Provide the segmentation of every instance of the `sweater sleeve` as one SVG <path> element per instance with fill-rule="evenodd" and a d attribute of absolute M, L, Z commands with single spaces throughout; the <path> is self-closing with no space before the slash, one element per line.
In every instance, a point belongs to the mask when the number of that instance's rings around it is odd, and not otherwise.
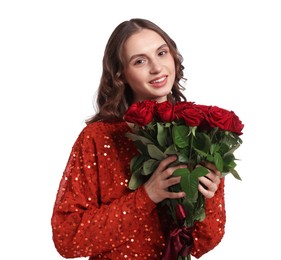
<path fill-rule="evenodd" d="M 225 230 L 226 217 L 224 195 L 224 183 L 226 179 L 222 178 L 218 189 L 214 197 L 210 199 L 206 199 L 205 210 L 206 215 L 205 219 L 201 222 L 196 222 L 195 229 L 193 233 L 194 242 L 194 246 L 192 251 L 192 255 L 197 258 L 199 258 L 204 254 L 216 247 L 220 242 L 224 236 Z"/>
<path fill-rule="evenodd" d="M 155 209 L 156 205 L 150 200 L 143 187 L 133 192 L 125 192 L 121 197 L 114 199 L 111 203 L 103 204 L 100 201 L 99 178 L 96 155 L 95 142 L 87 134 L 82 131 L 75 143 L 73 147 L 60 184 L 53 211 L 51 222 L 53 234 L 53 240 L 56 248 L 61 255 L 66 258 L 84 257 L 98 255 L 118 247 L 132 239 L 132 235 L 137 231 L 142 229 L 144 224 L 143 219 Z"/>

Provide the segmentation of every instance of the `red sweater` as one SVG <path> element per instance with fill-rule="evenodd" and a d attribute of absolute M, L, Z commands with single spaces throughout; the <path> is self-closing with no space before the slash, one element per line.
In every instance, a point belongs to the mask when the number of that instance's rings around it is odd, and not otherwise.
<path fill-rule="evenodd" d="M 54 243 L 59 253 L 66 258 L 87 257 L 91 260 L 98 259 L 160 259 L 165 245 L 165 240 L 161 228 L 156 204 L 150 200 L 143 187 L 133 192 L 127 187 L 130 176 L 130 159 L 138 153 L 134 144 L 123 135 L 130 130 L 125 122 L 106 123 L 102 122 L 96 122 L 86 126 L 80 134 L 73 147 L 59 187 L 51 221 Z M 192 255 L 198 258 L 216 246 L 221 240 L 224 234 L 225 218 L 224 191 L 224 180 L 223 178 L 214 198 L 206 200 L 206 217 L 203 222 L 198 222 L 193 233 L 194 244 Z"/>

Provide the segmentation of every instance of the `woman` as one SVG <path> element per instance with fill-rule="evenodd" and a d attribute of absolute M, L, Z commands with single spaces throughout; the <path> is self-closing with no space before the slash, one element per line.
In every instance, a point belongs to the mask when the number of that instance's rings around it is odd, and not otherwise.
<path fill-rule="evenodd" d="M 132 19 L 118 25 L 110 37 L 104 52 L 103 65 L 103 71 L 97 95 L 98 113 L 89 120 L 74 144 L 65 170 L 59 188 L 52 217 L 53 239 L 58 252 L 65 258 L 87 257 L 91 260 L 98 259 L 160 259 L 165 249 L 165 236 L 160 223 L 157 204 L 167 198 L 181 198 L 186 195 L 182 192 L 169 192 L 167 188 L 180 182 L 179 177 L 170 178 L 174 170 L 187 166 L 168 167 L 177 157 L 171 156 L 163 160 L 147 182 L 134 192 L 127 188 L 130 175 L 130 159 L 138 153 L 133 143 L 125 137 L 125 133 L 130 131 L 130 125 L 122 119 L 129 105 L 134 102 L 150 99 L 159 102 L 167 100 L 174 102 L 186 99 L 182 93 L 183 88 L 179 83 L 184 80 L 183 73 L 182 57 L 178 51 L 175 43 L 165 32 L 152 22 L 142 19 Z M 207 166 L 210 170 L 206 177 L 200 177 L 199 191 L 206 197 L 206 217 L 203 222 L 198 222 L 193 232 L 194 243 L 192 251 L 192 255 L 198 258 L 216 246 L 221 240 L 224 234 L 225 217 L 224 198 L 224 179 L 220 178 L 220 174 L 210 162 Z"/>

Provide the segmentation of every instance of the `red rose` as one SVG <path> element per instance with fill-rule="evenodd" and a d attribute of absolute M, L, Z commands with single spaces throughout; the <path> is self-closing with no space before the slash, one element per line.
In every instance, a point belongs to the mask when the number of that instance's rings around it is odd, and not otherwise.
<path fill-rule="evenodd" d="M 206 119 L 212 127 L 219 127 L 220 129 L 236 133 L 236 134 L 240 135 L 242 134 L 242 130 L 244 126 L 239 118 L 233 111 L 229 111 L 225 109 L 217 107 L 218 106 L 210 106 L 207 115 Z"/>
<path fill-rule="evenodd" d="M 159 119 L 163 122 L 170 122 L 174 120 L 174 106 L 171 102 L 167 101 L 163 101 L 165 102 L 158 103 L 156 106 L 156 114 Z"/>
<path fill-rule="evenodd" d="M 194 106 L 197 107 L 195 108 L 200 110 L 205 114 L 207 114 L 209 110 L 210 106 L 197 104 L 194 104 Z"/>
<path fill-rule="evenodd" d="M 148 125 L 153 119 L 155 114 L 155 111 L 156 101 L 149 100 L 146 100 L 132 104 L 126 112 L 124 116 L 125 121 L 126 121 L 142 126 Z"/>
<path fill-rule="evenodd" d="M 199 109 L 198 109 L 194 103 L 195 102 L 179 102 L 175 104 L 174 108 L 174 112 L 175 118 L 180 119 L 178 120 L 183 119 L 188 126 L 199 126 L 202 122 L 204 120 L 204 116 L 203 112 Z"/>

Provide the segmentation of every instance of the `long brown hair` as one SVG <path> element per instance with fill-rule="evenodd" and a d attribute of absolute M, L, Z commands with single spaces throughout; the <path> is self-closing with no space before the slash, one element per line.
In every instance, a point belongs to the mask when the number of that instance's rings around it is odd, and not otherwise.
<path fill-rule="evenodd" d="M 122 55 L 124 43 L 130 36 L 143 29 L 149 29 L 154 31 L 160 35 L 167 44 L 174 59 L 176 71 L 175 80 L 171 92 L 168 96 L 168 100 L 173 102 L 183 100 L 187 100 L 181 91 L 185 89 L 180 82 L 182 80 L 186 80 L 183 75 L 184 66 L 182 64 L 183 58 L 177 49 L 176 43 L 171 39 L 167 33 L 151 21 L 144 19 L 135 18 L 128 21 L 125 21 L 119 24 L 112 33 L 105 48 L 103 60 L 103 69 L 97 95 L 97 114 L 85 122 L 88 124 L 100 120 L 122 120 L 124 114 L 128 108 L 132 103 L 133 95 L 130 86 L 126 84 L 123 78 L 123 68 L 124 68 Z"/>

